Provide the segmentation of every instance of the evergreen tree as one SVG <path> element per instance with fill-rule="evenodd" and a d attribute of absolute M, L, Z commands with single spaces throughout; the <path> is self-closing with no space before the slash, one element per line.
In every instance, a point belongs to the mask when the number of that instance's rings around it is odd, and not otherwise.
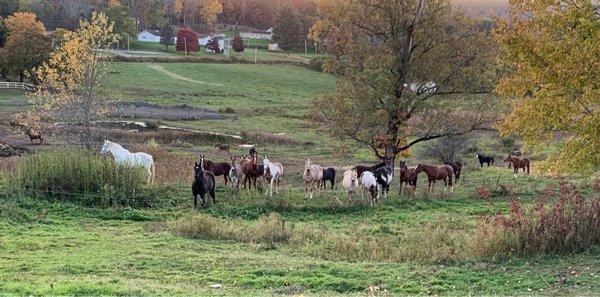
<path fill-rule="evenodd" d="M 280 11 L 278 16 L 277 16 L 273 30 L 273 39 L 277 42 L 279 47 L 283 50 L 291 50 L 300 48 L 300 46 L 306 34 L 303 29 L 303 25 L 299 16 L 289 7 L 283 7 Z"/>
<path fill-rule="evenodd" d="M 165 45 L 167 52 L 168 50 L 168 46 L 170 45 L 174 45 L 174 32 L 171 25 L 168 22 L 164 27 L 161 33 L 160 45 L 161 44 Z"/>

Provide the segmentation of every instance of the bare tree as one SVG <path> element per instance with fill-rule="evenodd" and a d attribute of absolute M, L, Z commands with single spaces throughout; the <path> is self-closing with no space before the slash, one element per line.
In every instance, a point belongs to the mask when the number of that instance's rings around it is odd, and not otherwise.
<path fill-rule="evenodd" d="M 463 135 L 458 136 L 448 136 L 436 139 L 432 141 L 427 142 L 423 144 L 422 149 L 419 153 L 419 157 L 425 159 L 430 159 L 439 161 L 443 163 L 455 161 L 457 160 L 457 156 L 465 150 L 469 145 L 469 141 L 467 137 Z"/>

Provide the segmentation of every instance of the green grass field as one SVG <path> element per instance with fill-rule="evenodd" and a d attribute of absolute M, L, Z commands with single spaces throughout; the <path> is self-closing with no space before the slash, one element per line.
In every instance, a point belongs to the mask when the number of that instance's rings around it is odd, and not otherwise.
<path fill-rule="evenodd" d="M 48 201 L 14 192 L 9 183 L 10 177 L 0 174 L 0 295 L 162 295 L 267 296 L 299 295 L 312 296 L 363 296 L 373 291 L 376 296 L 420 295 L 600 295 L 600 246 L 579 253 L 481 258 L 470 253 L 474 248 L 472 239 L 479 217 L 507 211 L 509 195 L 498 190 L 501 184 L 512 187 L 522 203 L 529 205 L 550 186 L 557 186 L 558 180 L 535 176 L 514 178 L 511 171 L 500 162 L 490 168 L 479 169 L 472 153 L 461 156 L 465 163 L 462 179 L 451 192 L 445 192 L 438 183 L 434 196 L 425 195 L 426 179 L 421 175 L 417 194 L 398 195 L 398 183 L 394 181 L 391 195 L 374 208 L 361 199 L 348 200 L 340 185 L 337 191 L 326 190 L 311 200 L 302 191 L 301 175 L 304 158 L 309 156 L 323 165 L 344 167 L 358 163 L 375 163 L 368 151 L 360 151 L 352 157 L 339 158 L 336 142 L 308 125 L 307 115 L 313 98 L 335 86 L 335 77 L 305 68 L 287 65 L 147 63 L 112 63 L 106 86 L 115 100 L 142 101 L 164 105 L 184 104 L 217 110 L 231 107 L 236 112 L 221 120 L 191 121 L 162 121 L 170 125 L 237 134 L 241 131 L 282 132 L 297 141 L 311 141 L 313 145 L 278 145 L 258 147 L 260 152 L 285 165 L 283 192 L 271 200 L 256 191 L 236 193 L 222 185 L 222 179 L 218 178 L 217 204 L 194 211 L 188 182 L 158 186 L 154 208 L 89 208 L 76 203 Z M 271 232 L 261 221 L 270 213 L 278 213 L 285 223 L 283 229 L 290 233 L 290 240 L 281 242 L 254 236 L 253 232 Z M 194 158 L 200 151 L 221 162 L 227 157 L 216 153 L 211 145 L 183 147 L 160 144 L 160 149 L 170 156 Z M 28 107 L 20 91 L 0 91 L 0 115 L 2 119 Z M 188 223 L 193 224 L 198 217 L 217 224 L 211 236 L 193 236 L 180 230 Z M 487 152 L 502 146 L 496 135 L 477 135 L 476 145 Z M 592 177 L 569 177 L 569 181 L 577 185 L 586 197 L 592 195 Z M 478 199 L 474 189 L 484 185 L 494 190 L 490 200 Z M 184 176 L 193 166 L 187 163 L 172 170 L 173 174 Z M 180 166 L 173 162 L 157 159 L 161 166 Z M 232 148 L 235 154 L 245 153 L 246 148 Z M 151 149 L 145 144 L 137 144 L 136 148 Z M 420 161 L 414 154 L 408 163 Z M 236 234 L 218 237 L 223 231 Z"/>

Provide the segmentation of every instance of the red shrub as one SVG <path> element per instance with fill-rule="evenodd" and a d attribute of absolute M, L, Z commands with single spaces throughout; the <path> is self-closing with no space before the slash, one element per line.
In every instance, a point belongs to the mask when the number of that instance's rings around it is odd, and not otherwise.
<path fill-rule="evenodd" d="M 581 251 L 600 243 L 600 197 L 596 196 L 585 199 L 574 185 L 567 183 L 562 183 L 558 191 L 547 189 L 544 194 L 537 199 L 532 207 L 526 208 L 513 196 L 509 202 L 508 214 L 500 213 L 495 216 L 480 218 L 474 242 L 481 256 L 489 256 L 514 253 L 520 254 L 533 253 L 560 253 Z"/>
<path fill-rule="evenodd" d="M 484 186 L 477 186 L 475 189 L 475 197 L 480 199 L 484 199 L 487 200 L 491 198 L 491 190 L 488 188 Z"/>
<path fill-rule="evenodd" d="M 199 42 L 198 35 L 195 31 L 190 28 L 181 28 L 177 34 L 177 38 L 176 47 L 177 51 L 187 51 L 187 55 L 190 52 L 199 52 Z"/>

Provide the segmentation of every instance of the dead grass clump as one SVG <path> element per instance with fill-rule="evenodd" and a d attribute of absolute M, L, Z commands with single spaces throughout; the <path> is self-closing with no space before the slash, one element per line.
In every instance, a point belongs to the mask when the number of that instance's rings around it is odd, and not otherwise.
<path fill-rule="evenodd" d="M 239 220 L 231 221 L 204 214 L 196 214 L 187 216 L 177 221 L 168 224 L 167 229 L 177 234 L 188 237 L 206 239 L 232 240 L 237 242 L 250 243 L 263 243 L 267 244 L 284 243 L 288 242 L 292 236 L 292 226 L 288 225 L 279 214 L 272 213 L 254 222 L 250 223 Z"/>

